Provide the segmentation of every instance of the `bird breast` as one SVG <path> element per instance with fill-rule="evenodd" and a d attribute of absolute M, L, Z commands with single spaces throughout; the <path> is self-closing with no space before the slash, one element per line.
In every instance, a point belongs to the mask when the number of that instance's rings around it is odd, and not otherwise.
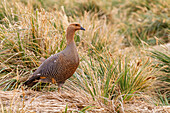
<path fill-rule="evenodd" d="M 72 44 L 69 44 L 63 52 L 63 54 L 68 61 L 73 64 L 77 64 L 78 66 L 79 62 L 79 57 L 76 47 L 75 43 L 70 43 Z"/>

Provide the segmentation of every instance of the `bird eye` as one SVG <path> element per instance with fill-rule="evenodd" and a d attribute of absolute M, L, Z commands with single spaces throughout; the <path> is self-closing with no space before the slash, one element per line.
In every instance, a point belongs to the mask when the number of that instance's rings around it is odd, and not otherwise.
<path fill-rule="evenodd" d="M 75 26 L 78 26 L 78 24 L 75 24 Z"/>

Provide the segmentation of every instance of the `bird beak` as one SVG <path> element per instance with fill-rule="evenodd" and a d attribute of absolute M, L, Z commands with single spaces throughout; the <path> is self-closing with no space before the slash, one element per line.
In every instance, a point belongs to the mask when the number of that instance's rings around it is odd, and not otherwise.
<path fill-rule="evenodd" d="M 86 30 L 82 27 L 81 26 L 80 30 L 84 30 L 84 31 Z"/>

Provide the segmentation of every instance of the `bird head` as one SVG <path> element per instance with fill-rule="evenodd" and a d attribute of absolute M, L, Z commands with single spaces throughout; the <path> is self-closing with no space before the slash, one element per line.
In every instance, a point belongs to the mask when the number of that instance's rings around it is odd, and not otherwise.
<path fill-rule="evenodd" d="M 84 31 L 86 30 L 82 27 L 81 26 L 81 25 L 77 23 L 73 23 L 69 25 L 67 29 L 66 40 L 67 38 L 67 44 L 68 44 L 73 41 L 74 41 L 74 37 L 75 31 L 80 30 L 84 30 Z"/>
<path fill-rule="evenodd" d="M 86 30 L 82 27 L 81 26 L 79 23 L 73 23 L 69 25 L 68 28 L 69 29 L 71 29 L 75 31 L 80 30 L 84 30 L 84 31 Z"/>

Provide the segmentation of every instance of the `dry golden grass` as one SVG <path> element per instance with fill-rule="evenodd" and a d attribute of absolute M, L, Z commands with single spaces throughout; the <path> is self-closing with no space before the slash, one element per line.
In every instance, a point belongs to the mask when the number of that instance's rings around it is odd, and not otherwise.
<path fill-rule="evenodd" d="M 39 112 L 46 113 L 53 112 L 58 113 L 65 112 L 66 105 L 67 107 L 67 112 L 79 112 L 84 108 L 88 106 L 92 106 L 86 109 L 86 111 L 90 113 L 101 113 L 116 112 L 116 111 L 108 109 L 107 106 L 102 105 L 98 102 L 96 101 L 92 101 L 92 99 L 90 95 L 86 95 L 82 93 L 78 92 L 68 91 L 64 90 L 60 95 L 56 92 L 40 92 L 29 90 L 25 91 L 19 90 L 14 90 L 12 91 L 0 91 L 0 97 L 1 103 L 0 101 L 1 107 L 1 112 L 9 113 L 13 112 L 30 113 Z M 124 105 L 120 108 L 120 112 L 125 113 L 135 113 L 139 112 L 146 113 L 151 113 L 155 112 L 162 113 L 169 113 L 170 111 L 170 107 L 168 106 L 161 107 L 159 106 L 155 106 L 152 104 L 146 103 L 146 102 L 142 100 L 142 96 L 141 98 L 136 98 L 128 102 L 123 104 Z M 23 97 L 24 94 L 24 99 Z"/>
<path fill-rule="evenodd" d="M 160 69 L 157 69 L 155 65 L 156 60 L 150 57 L 149 51 L 147 53 L 148 48 L 153 48 L 148 44 L 158 44 L 166 42 L 169 42 L 169 16 L 168 0 L 153 0 L 153 2 L 138 0 L 129 1 L 127 0 L 114 1 L 110 0 L 97 2 L 88 0 L 76 2 L 75 0 L 55 1 L 51 0 L 47 1 L 34 0 L 10 0 L 8 1 L 4 0 L 0 5 L 0 89 L 5 90 L 0 92 L 0 96 L 1 112 L 75 112 L 141 112 L 168 112 L 169 108 L 160 107 L 159 105 L 169 105 L 169 103 L 163 104 L 161 102 L 155 94 L 154 89 L 158 87 L 158 81 L 156 75 L 160 74 Z M 61 94 L 56 93 L 56 86 L 46 87 L 39 91 L 27 90 L 21 89 L 21 85 L 28 77 L 33 72 L 34 72 L 41 63 L 40 58 L 47 58 L 51 55 L 63 50 L 66 46 L 65 31 L 68 25 L 73 22 L 78 22 L 87 30 L 84 32 L 77 32 L 75 36 L 76 43 L 80 57 L 80 64 L 76 72 L 64 85 Z M 34 89 L 40 85 L 37 85 Z"/>

